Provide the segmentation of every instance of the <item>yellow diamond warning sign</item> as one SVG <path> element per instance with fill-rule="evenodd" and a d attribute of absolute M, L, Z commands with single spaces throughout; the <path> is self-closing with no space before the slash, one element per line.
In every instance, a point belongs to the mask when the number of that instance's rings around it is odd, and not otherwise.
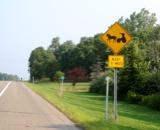
<path fill-rule="evenodd" d="M 108 58 L 108 67 L 111 68 L 123 68 L 124 66 L 124 56 L 120 55 L 112 56 L 114 55 L 109 55 Z"/>
<path fill-rule="evenodd" d="M 117 22 L 111 26 L 105 33 L 101 35 L 101 40 L 106 43 L 107 46 L 112 50 L 114 54 L 118 54 L 122 49 L 124 47 L 130 42 L 132 38 L 122 26 Z"/>

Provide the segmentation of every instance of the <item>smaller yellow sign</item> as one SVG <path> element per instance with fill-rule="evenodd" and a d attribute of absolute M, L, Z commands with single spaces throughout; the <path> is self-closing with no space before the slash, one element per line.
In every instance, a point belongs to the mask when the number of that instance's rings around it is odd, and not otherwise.
<path fill-rule="evenodd" d="M 111 68 L 123 68 L 124 66 L 124 56 L 120 55 L 114 55 L 116 56 L 112 55 L 109 55 L 108 58 L 108 67 Z"/>

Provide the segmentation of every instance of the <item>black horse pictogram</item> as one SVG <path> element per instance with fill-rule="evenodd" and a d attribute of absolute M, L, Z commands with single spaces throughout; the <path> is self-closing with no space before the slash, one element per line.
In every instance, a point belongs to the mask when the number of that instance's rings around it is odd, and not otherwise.
<path fill-rule="evenodd" d="M 115 36 L 113 36 L 109 34 L 106 34 L 106 35 L 108 39 L 108 40 L 112 40 L 114 41 L 118 38 Z"/>
<path fill-rule="evenodd" d="M 122 37 L 117 39 L 117 43 L 123 42 L 121 43 L 126 43 L 126 40 L 125 33 L 119 33 L 123 36 Z"/>

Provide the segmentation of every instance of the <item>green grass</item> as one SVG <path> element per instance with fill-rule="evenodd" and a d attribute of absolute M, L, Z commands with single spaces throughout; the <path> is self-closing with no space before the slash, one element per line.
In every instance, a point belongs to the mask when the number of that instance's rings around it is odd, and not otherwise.
<path fill-rule="evenodd" d="M 160 130 L 160 112 L 152 110 L 146 107 L 142 106 L 129 104 L 124 102 L 119 102 L 118 105 L 118 120 L 116 123 L 112 118 L 113 110 L 113 105 L 112 101 L 109 102 L 110 112 L 110 120 L 108 121 L 105 120 L 105 98 L 104 96 L 86 92 L 89 88 L 89 84 L 85 83 L 77 84 L 76 88 L 73 88 L 70 83 L 68 83 L 64 84 L 65 90 L 65 92 L 63 96 L 59 96 L 58 93 L 57 95 L 59 86 L 57 83 L 46 82 L 35 84 L 27 83 L 25 84 L 31 88 L 31 89 L 39 94 L 51 103 L 53 104 L 63 112 L 71 119 L 82 126 L 87 130 Z"/>

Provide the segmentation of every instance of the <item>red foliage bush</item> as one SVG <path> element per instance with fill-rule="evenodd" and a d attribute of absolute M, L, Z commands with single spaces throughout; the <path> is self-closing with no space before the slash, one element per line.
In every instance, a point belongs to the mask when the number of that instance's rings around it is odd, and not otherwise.
<path fill-rule="evenodd" d="M 82 67 L 77 67 L 75 68 L 71 69 L 73 70 L 68 71 L 67 75 L 70 80 L 71 80 L 73 84 L 74 86 L 77 82 L 85 80 L 86 74 L 85 68 L 84 70 Z"/>

